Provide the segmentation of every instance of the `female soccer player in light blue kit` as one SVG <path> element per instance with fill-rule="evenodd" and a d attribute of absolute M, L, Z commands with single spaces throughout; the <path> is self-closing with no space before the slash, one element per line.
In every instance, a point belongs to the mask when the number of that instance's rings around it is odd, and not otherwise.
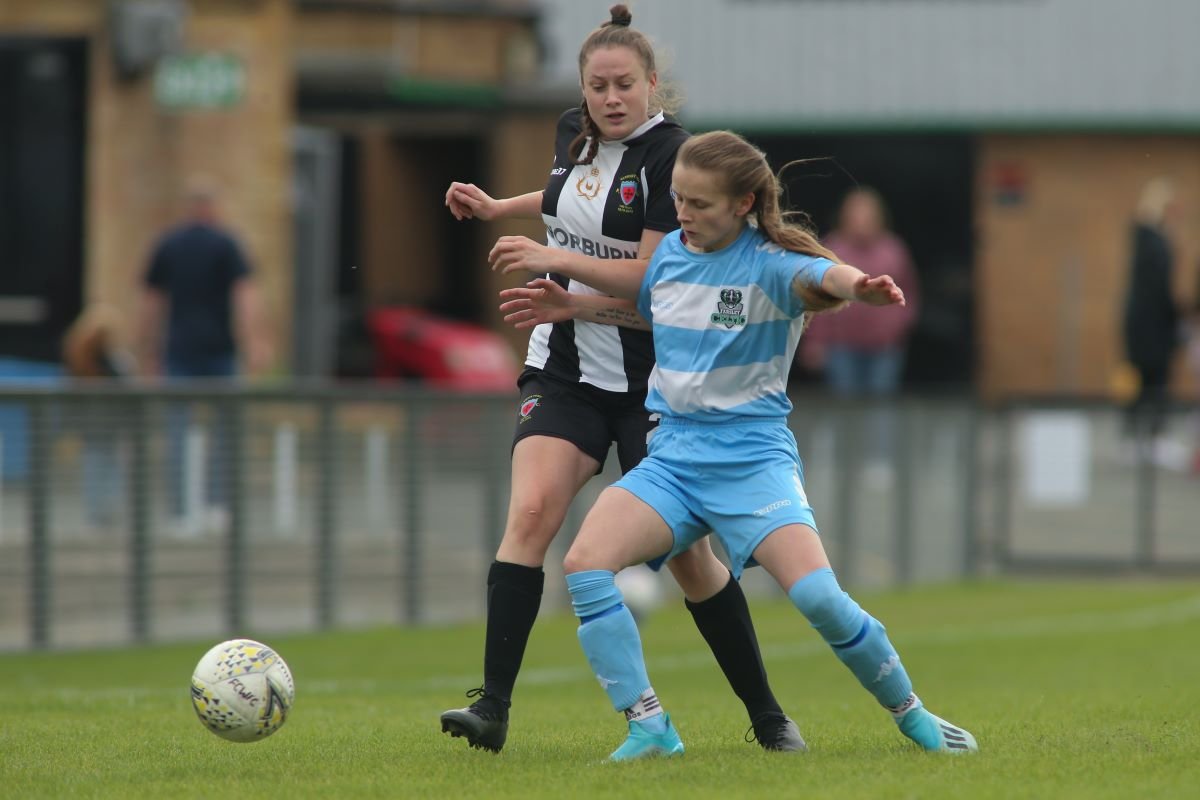
<path fill-rule="evenodd" d="M 685 747 L 659 702 L 647 674 L 637 627 L 613 581 L 615 572 L 643 561 L 658 566 L 713 530 L 730 555 L 735 577 L 747 566 L 761 563 L 864 687 L 892 714 L 901 732 L 926 750 L 962 753 L 978 749 L 972 735 L 925 710 L 883 626 L 842 590 L 833 574 L 804 491 L 803 468 L 786 417 L 792 407 L 785 392 L 788 370 L 808 315 L 854 301 L 875 305 L 904 304 L 904 295 L 889 276 L 871 277 L 837 259 L 803 227 L 785 223 L 779 207 L 779 185 L 761 152 L 735 134 L 721 131 L 694 137 L 681 146 L 673 173 L 673 193 L 681 229 L 663 238 L 643 277 L 628 269 L 597 289 L 636 299 L 639 312 L 652 322 L 657 364 L 651 376 L 646 408 L 662 417 L 645 459 L 599 497 L 565 559 L 567 582 L 579 623 L 578 636 L 592 669 L 614 705 L 629 720 L 629 737 L 610 757 L 616 761 L 681 753 Z M 506 319 L 521 327 L 571 317 L 575 300 L 556 283 L 535 279 L 528 287 L 504 291 Z M 496 267 L 511 267 L 498 256 Z"/>

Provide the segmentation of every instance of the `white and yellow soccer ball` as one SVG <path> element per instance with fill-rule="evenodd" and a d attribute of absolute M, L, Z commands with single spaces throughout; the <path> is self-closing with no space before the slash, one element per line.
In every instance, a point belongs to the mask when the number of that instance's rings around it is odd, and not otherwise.
<path fill-rule="evenodd" d="M 295 692 L 293 678 L 287 665 L 275 650 L 262 643 L 247 639 L 234 639 L 215 645 L 201 658 L 194 671 L 191 683 L 192 704 L 202 724 L 218 736 L 234 742 L 254 742 L 270 736 L 283 725 L 294 702 Z"/>

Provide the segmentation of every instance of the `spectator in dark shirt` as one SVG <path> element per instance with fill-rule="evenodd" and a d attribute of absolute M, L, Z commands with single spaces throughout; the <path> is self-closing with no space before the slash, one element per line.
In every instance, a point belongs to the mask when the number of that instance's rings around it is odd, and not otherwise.
<path fill-rule="evenodd" d="M 185 196 L 185 219 L 156 243 L 144 278 L 140 319 L 140 341 L 146 373 L 174 380 L 233 379 L 241 370 L 255 375 L 265 368 L 270 358 L 270 348 L 263 324 L 260 295 L 240 245 L 219 221 L 216 185 L 204 177 L 191 180 Z M 172 504 L 177 532 L 189 535 L 224 525 L 224 481 L 219 473 L 226 438 L 220 425 L 214 425 L 207 467 L 207 510 L 184 506 L 183 446 L 191 425 L 189 409 L 181 407 L 169 411 Z"/>
<path fill-rule="evenodd" d="M 1138 393 L 1127 409 L 1127 431 L 1141 439 L 1152 440 L 1160 435 L 1164 427 L 1171 359 L 1180 342 L 1180 314 L 1172 293 L 1174 258 L 1169 233 L 1179 209 L 1173 186 L 1167 178 L 1156 178 L 1146 185 L 1139 200 L 1132 232 L 1132 252 L 1123 323 L 1123 334 L 1126 358 L 1138 373 L 1140 381 Z"/>

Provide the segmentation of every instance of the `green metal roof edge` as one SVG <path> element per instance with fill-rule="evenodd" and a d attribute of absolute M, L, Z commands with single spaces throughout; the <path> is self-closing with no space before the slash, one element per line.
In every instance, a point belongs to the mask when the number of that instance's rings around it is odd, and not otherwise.
<path fill-rule="evenodd" d="M 451 106 L 459 108 L 494 108 L 502 105 L 503 87 L 497 85 L 457 81 L 404 77 L 398 77 L 388 81 L 387 92 L 392 99 L 405 103 L 445 106 Z"/>

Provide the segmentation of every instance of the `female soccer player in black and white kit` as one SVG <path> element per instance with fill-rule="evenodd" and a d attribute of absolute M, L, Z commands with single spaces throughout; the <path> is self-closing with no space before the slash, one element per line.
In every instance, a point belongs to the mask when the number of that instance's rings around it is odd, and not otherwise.
<path fill-rule="evenodd" d="M 611 20 L 588 35 L 578 56 L 584 103 L 560 117 L 556 133 L 554 160 L 545 190 L 497 200 L 473 184 L 452 183 L 445 203 L 458 220 L 541 216 L 547 227 L 546 246 L 521 237 L 503 237 L 493 250 L 535 272 L 540 259 L 555 266 L 542 270 L 572 292 L 589 294 L 587 311 L 573 320 L 536 327 L 519 384 L 521 394 L 512 453 L 512 489 L 506 529 L 488 576 L 488 607 L 483 686 L 468 692 L 472 705 L 441 714 L 442 730 L 484 749 L 499 751 L 505 743 L 512 691 L 542 596 L 545 554 L 578 490 L 601 469 L 612 442 L 616 443 L 622 472 L 630 471 L 645 455 L 647 438 L 655 423 L 644 408 L 648 376 L 654 360 L 650 327 L 631 304 L 589 289 L 588 276 L 634 262 L 642 270 L 660 240 L 678 225 L 669 191 L 675 153 L 689 134 L 664 116 L 656 96 L 657 78 L 653 48 L 643 34 L 630 28 L 631 15 L 623 4 L 611 8 Z M 770 690 L 744 594 L 705 539 L 669 564 L 698 627 L 749 714 L 756 739 L 765 749 L 795 751 L 806 749 L 796 726 L 783 712 Z"/>

